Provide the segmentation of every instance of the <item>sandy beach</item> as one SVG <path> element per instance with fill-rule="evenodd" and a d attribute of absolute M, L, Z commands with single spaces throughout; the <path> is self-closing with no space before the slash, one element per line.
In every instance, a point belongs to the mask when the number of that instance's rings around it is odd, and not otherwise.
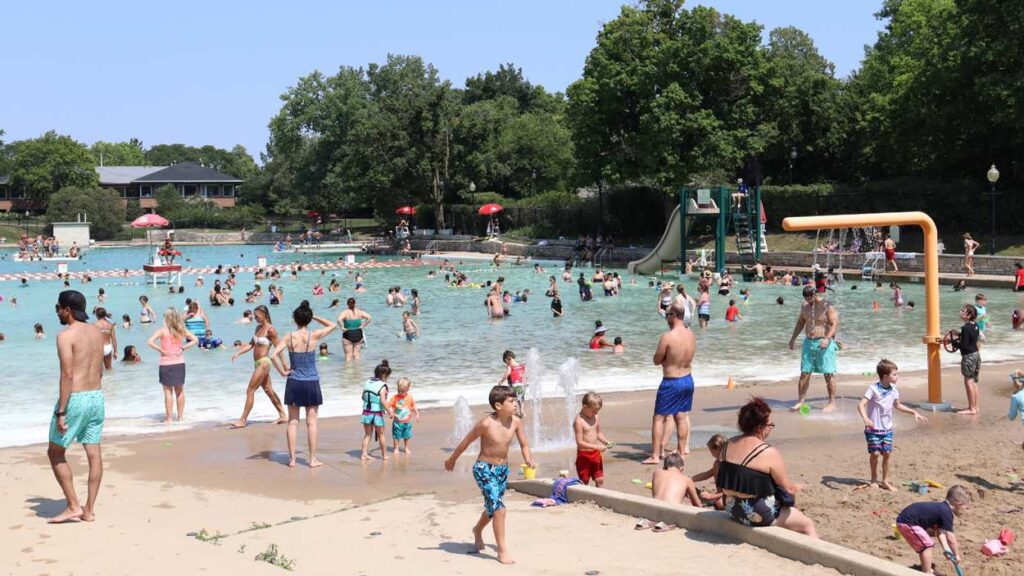
<path fill-rule="evenodd" d="M 452 431 L 451 409 L 426 410 L 415 428 L 414 454 L 367 462 L 359 461 L 360 427 L 354 418 L 321 419 L 320 457 L 327 465 L 314 471 L 306 467 L 302 435 L 298 469 L 287 468 L 283 427 L 258 422 L 243 430 L 209 428 L 109 439 L 105 442 L 105 477 L 94 524 L 46 525 L 64 504 L 41 445 L 0 449 L 0 493 L 8 535 L 0 546 L 9 574 L 128 574 L 145 565 L 148 573 L 281 573 L 279 569 L 253 559 L 274 544 L 300 574 L 384 574 L 415 569 L 419 573 L 473 574 L 498 569 L 492 546 L 482 557 L 469 555 L 470 529 L 482 506 L 470 473 L 473 455 L 464 455 L 454 474 L 441 471 Z M 912 567 L 918 558 L 906 544 L 893 538 L 890 526 L 901 508 L 914 501 L 941 498 L 942 490 L 924 496 L 908 491 L 852 490 L 868 476 L 867 456 L 855 405 L 870 377 L 841 379 L 839 411 L 802 416 L 788 411 L 796 392 L 794 383 L 696 390 L 689 474 L 708 468 L 712 459 L 702 445 L 712 433 L 733 431 L 736 409 L 754 392 L 777 405 L 777 428 L 770 440 L 783 452 L 792 477 L 806 486 L 797 503 L 816 523 L 822 538 Z M 979 546 L 1005 526 L 1024 534 L 1024 512 L 1007 512 L 1024 504 L 1024 487 L 1008 475 L 1024 473 L 1023 429 L 1005 418 L 1010 386 L 1005 373 L 1024 365 L 984 365 L 982 373 L 981 417 L 968 418 L 946 413 L 930 414 L 926 425 L 899 414 L 893 463 L 893 483 L 929 478 L 945 484 L 964 483 L 976 496 L 971 512 L 956 522 L 967 574 L 1009 575 L 1024 572 L 1024 556 L 1017 549 L 996 560 L 982 557 Z M 650 573 L 679 574 L 680 568 L 736 574 L 753 565 L 763 574 L 825 574 L 834 572 L 785 560 L 759 549 L 678 530 L 667 534 L 633 531 L 633 520 L 589 505 L 531 509 L 528 497 L 509 493 L 509 540 L 517 566 L 503 570 L 510 574 Z M 652 470 L 639 464 L 649 448 L 649 424 L 654 392 L 607 394 L 601 415 L 605 432 L 617 445 L 606 454 L 607 488 L 641 494 Z M 900 380 L 902 399 L 911 406 L 927 397 L 924 373 L 905 373 Z M 537 453 L 540 477 L 572 468 L 572 451 Z M 956 406 L 963 405 L 962 380 L 954 369 L 944 372 L 945 398 Z M 77 446 L 69 452 L 80 493 L 85 491 L 85 453 Z M 816 377 L 811 396 L 819 407 L 825 384 Z M 565 407 L 545 406 L 545 420 Z M 486 408 L 474 405 L 474 416 L 484 415 Z M 521 459 L 515 452 L 510 463 L 516 469 Z"/>

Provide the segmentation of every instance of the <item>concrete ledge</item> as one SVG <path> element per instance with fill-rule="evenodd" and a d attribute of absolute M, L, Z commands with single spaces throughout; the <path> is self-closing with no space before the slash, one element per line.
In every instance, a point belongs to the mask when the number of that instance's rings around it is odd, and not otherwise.
<path fill-rule="evenodd" d="M 832 543 L 818 540 L 778 527 L 754 528 L 745 527 L 734 521 L 724 512 L 676 506 L 649 498 L 586 486 L 573 486 L 568 489 L 569 502 L 591 502 L 620 514 L 673 524 L 695 532 L 710 534 L 760 547 L 782 557 L 812 565 L 817 564 L 856 576 L 912 576 L 920 573 L 907 567 Z M 538 497 L 550 497 L 553 482 L 549 480 L 523 480 L 511 482 L 510 486 L 516 491 Z"/>

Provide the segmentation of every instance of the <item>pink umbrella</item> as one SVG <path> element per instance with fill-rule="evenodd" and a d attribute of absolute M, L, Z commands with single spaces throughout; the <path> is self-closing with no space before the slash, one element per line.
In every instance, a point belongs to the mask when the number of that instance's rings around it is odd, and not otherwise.
<path fill-rule="evenodd" d="M 169 225 L 169 221 L 155 213 L 149 213 L 141 216 L 134 220 L 131 225 L 134 228 L 139 228 L 164 227 Z"/>
<path fill-rule="evenodd" d="M 483 215 L 492 215 L 500 212 L 504 209 L 499 204 L 493 203 L 489 203 L 484 205 L 478 210 L 478 214 Z"/>

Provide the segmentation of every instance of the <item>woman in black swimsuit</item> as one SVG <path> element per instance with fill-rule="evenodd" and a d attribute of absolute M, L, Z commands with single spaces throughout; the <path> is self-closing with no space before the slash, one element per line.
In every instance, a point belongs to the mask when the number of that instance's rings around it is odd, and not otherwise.
<path fill-rule="evenodd" d="M 775 426 L 769 405 L 761 398 L 755 397 L 739 410 L 738 426 L 742 434 L 732 438 L 720 453 L 716 484 L 726 496 L 725 511 L 741 524 L 758 527 L 775 525 L 816 538 L 817 533 L 813 522 L 795 507 L 793 495 L 799 492 L 803 486 L 790 482 L 782 456 L 776 449 L 765 442 Z"/>

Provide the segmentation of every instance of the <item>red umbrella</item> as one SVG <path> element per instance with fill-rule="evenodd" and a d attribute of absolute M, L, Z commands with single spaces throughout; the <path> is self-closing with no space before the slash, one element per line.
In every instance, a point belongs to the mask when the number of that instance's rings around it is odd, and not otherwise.
<path fill-rule="evenodd" d="M 491 215 L 499 213 L 503 210 L 502 206 L 496 203 L 489 203 L 484 205 L 478 210 L 478 214 L 483 215 Z"/>
<path fill-rule="evenodd" d="M 134 228 L 140 228 L 163 227 L 169 225 L 169 221 L 155 213 L 148 214 L 144 214 L 133 221 L 131 225 Z"/>
<path fill-rule="evenodd" d="M 416 209 L 411 206 L 402 206 L 396 210 L 396 214 L 403 215 L 416 215 Z"/>

